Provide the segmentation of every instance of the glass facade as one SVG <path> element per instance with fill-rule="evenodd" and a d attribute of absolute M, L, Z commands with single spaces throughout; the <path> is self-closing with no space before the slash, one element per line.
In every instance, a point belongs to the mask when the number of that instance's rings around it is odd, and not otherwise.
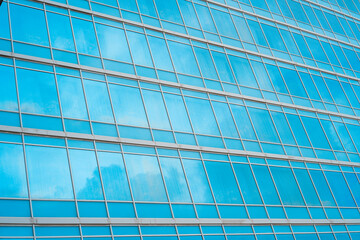
<path fill-rule="evenodd" d="M 0 8 L 0 239 L 7 239 L 136 240 L 174 239 L 185 240 L 313 240 L 360 240 L 360 0 L 67 0 L 4 0 Z"/>

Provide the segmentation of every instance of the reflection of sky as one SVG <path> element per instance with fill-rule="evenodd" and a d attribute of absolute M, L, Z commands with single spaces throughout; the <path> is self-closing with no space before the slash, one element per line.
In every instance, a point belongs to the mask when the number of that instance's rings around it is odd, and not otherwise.
<path fill-rule="evenodd" d="M 22 146 L 20 145 L 9 144 L 5 144 L 1 143 L 0 146 L 0 197 L 27 197 L 27 188 L 26 184 L 24 160 Z"/>
<path fill-rule="evenodd" d="M 66 199 L 73 198 L 73 194 L 70 176 L 70 174 L 66 150 L 64 149 L 46 147 L 26 146 L 26 154 L 28 166 L 31 196 L 35 198 L 43 198 Z"/>
<path fill-rule="evenodd" d="M 100 180 L 95 154 L 93 151 L 77 150 L 69 150 L 70 157 L 72 170 L 74 182 L 77 198 L 84 199 L 99 199 L 99 200 L 103 199 Z"/>
<path fill-rule="evenodd" d="M 156 157 L 135 155 L 126 154 L 125 158 L 131 185 L 133 192 L 135 200 L 142 201 L 167 201 L 167 200 L 163 183 L 160 173 L 159 166 Z"/>

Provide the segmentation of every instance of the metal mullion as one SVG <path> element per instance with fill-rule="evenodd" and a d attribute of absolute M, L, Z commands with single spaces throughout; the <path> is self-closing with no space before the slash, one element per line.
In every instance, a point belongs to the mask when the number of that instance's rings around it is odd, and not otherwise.
<path fill-rule="evenodd" d="M 250 122 L 252 128 L 254 132 L 254 134 L 256 138 L 256 140 L 252 140 L 252 139 L 250 140 L 255 141 L 257 142 L 262 153 L 264 153 L 263 150 L 260 139 L 258 136 L 257 132 L 250 114 L 248 108 L 247 104 L 244 104 L 244 106 L 245 110 Z"/>
<path fill-rule="evenodd" d="M 218 218 L 220 219 L 222 218 L 220 212 L 217 201 L 216 199 L 212 188 L 210 179 L 208 175 L 204 159 L 203 158 L 202 154 L 200 154 L 200 158 L 199 160 L 195 160 L 195 161 L 199 161 L 200 160 L 202 164 L 204 170 L 205 176 L 206 176 L 210 191 L 214 201 L 213 200 L 213 204 L 211 203 L 207 203 L 212 205 L 211 206 L 214 204 L 215 207 L 218 214 Z M 192 160 L 194 161 L 193 158 Z M 202 231 L 201 232 L 203 235 Z"/>
<path fill-rule="evenodd" d="M 349 184 L 345 175 L 343 171 L 342 170 L 341 168 L 340 171 L 340 172 L 343 177 L 348 188 L 354 202 L 357 209 L 357 210 L 359 209 L 359 205 L 358 205 L 355 197 L 350 187 L 350 184 Z M 338 170 L 337 172 L 339 172 Z"/>
<path fill-rule="evenodd" d="M 325 180 L 327 185 L 328 185 L 329 190 L 334 200 L 336 207 L 336 208 L 338 211 L 341 217 L 342 217 L 342 214 L 340 210 L 339 210 L 340 208 L 337 202 L 334 194 L 328 181 L 325 173 L 326 171 L 321 167 L 320 171 L 321 171 Z M 325 213 L 327 216 L 326 210 Z"/>
<path fill-rule="evenodd" d="M 247 204 L 244 197 L 240 187 L 239 181 L 238 181 L 235 170 L 233 164 L 228 155 L 226 156 L 229 158 L 229 162 L 231 169 L 232 173 L 233 173 L 236 184 L 240 194 L 241 198 L 243 202 L 244 207 L 247 215 L 249 218 L 250 220 L 251 218 L 250 213 L 249 213 Z M 266 213 L 268 212 L 265 209 Z"/>
<path fill-rule="evenodd" d="M 104 202 L 106 210 L 106 211 L 108 218 L 110 218 L 110 214 L 108 206 L 108 202 L 106 196 L 104 184 L 102 177 L 101 169 L 100 167 L 98 154 L 97 152 L 96 141 L 93 141 L 94 146 L 94 150 L 91 150 L 94 152 L 96 160 L 97 168 L 99 172 L 99 178 L 102 190 L 103 198 L 104 198 Z"/>
<path fill-rule="evenodd" d="M 198 215 L 194 199 L 192 195 L 192 194 L 189 182 L 187 176 L 183 162 L 180 152 L 180 150 L 178 149 L 176 150 L 179 156 L 178 158 L 180 162 L 183 172 L 184 176 L 186 182 L 190 197 L 191 201 L 191 206 L 192 204 L 195 214 L 195 216 L 198 217 Z"/>
<path fill-rule="evenodd" d="M 168 191 L 167 186 L 164 175 L 163 173 L 161 164 L 159 156 L 157 150 L 157 148 L 155 148 L 155 152 L 156 152 L 155 158 L 156 158 L 160 173 L 161 177 L 161 178 L 163 182 L 165 193 L 168 200 L 168 203 L 172 217 L 175 218 L 175 217 L 172 207 L 172 202 L 170 198 L 169 192 Z"/>
<path fill-rule="evenodd" d="M 280 193 L 278 189 L 272 173 L 269 165 L 266 160 L 266 164 L 265 167 L 266 167 L 268 171 L 272 181 L 275 189 L 277 193 L 280 203 L 285 215 L 286 219 L 290 219 L 288 217 L 288 215 L 286 211 L 285 205 L 282 200 L 281 197 Z M 286 206 L 288 206 L 287 204 Z"/>
<path fill-rule="evenodd" d="M 126 166 L 126 162 L 125 155 L 123 149 L 123 144 L 120 144 L 122 159 L 123 165 L 124 163 L 124 168 L 127 181 L 129 188 L 131 200 L 134 210 L 135 218 L 139 218 L 138 217 L 135 201 L 131 185 L 130 179 L 128 173 L 127 167 Z"/>
<path fill-rule="evenodd" d="M 228 108 L 233 121 L 238 135 L 239 137 L 239 139 L 244 150 L 245 148 L 242 137 L 241 137 L 240 133 L 239 128 L 236 123 L 235 118 L 232 111 L 231 106 L 231 105 L 228 100 L 228 98 L 226 98 L 226 100 L 225 104 L 226 104 Z"/>
<path fill-rule="evenodd" d="M 291 163 L 289 167 L 289 168 L 291 171 L 294 179 L 296 183 L 298 188 L 303 200 L 304 204 L 304 206 L 305 206 L 310 218 L 311 220 L 312 218 L 311 213 L 309 209 L 309 207 L 306 200 L 301 188 L 299 182 L 296 177 L 295 173 L 292 166 L 291 167 Z"/>
<path fill-rule="evenodd" d="M 72 190 L 73 188 L 74 201 L 76 209 L 77 216 L 80 217 L 80 214 L 78 205 L 78 201 L 76 195 L 76 191 L 74 182 L 74 178 L 72 172 L 71 161 L 69 152 L 70 150 L 68 144 L 68 138 L 64 138 L 65 142 L 65 146 L 67 158 L 69 168 L 69 172 L 71 180 Z"/>
<path fill-rule="evenodd" d="M 286 152 L 285 146 L 283 145 L 285 145 L 282 140 L 277 128 L 276 125 L 275 121 L 268 106 L 265 107 L 268 107 L 264 110 L 267 111 L 269 115 L 275 129 L 277 135 L 279 139 L 279 141 L 284 152 L 284 155 L 287 155 Z M 282 111 L 281 113 L 283 113 Z"/>
<path fill-rule="evenodd" d="M 221 130 L 220 125 L 217 119 L 216 113 L 213 106 L 212 101 L 207 93 L 208 100 L 207 98 L 206 102 L 207 100 L 210 104 L 210 106 L 212 110 L 212 112 L 214 116 L 215 121 L 217 125 L 219 131 L 220 137 L 224 146 L 225 149 L 226 147 L 225 136 L 223 135 Z"/>

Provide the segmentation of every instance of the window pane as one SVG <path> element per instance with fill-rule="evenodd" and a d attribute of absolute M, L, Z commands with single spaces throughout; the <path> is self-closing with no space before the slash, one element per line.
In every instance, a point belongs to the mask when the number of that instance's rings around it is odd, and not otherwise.
<path fill-rule="evenodd" d="M 253 108 L 249 108 L 249 112 L 254 125 L 254 127 L 258 136 L 260 141 L 279 142 L 279 139 L 275 128 L 268 111 Z"/>
<path fill-rule="evenodd" d="M 221 81 L 227 82 L 236 83 L 231 71 L 228 60 L 227 59 L 225 54 L 213 51 L 212 50 L 212 55 L 214 59 L 217 70 L 220 77 Z"/>
<path fill-rule="evenodd" d="M 196 55 L 197 59 L 202 73 L 203 77 L 213 79 L 218 79 L 217 73 L 216 72 L 215 67 L 210 54 L 208 50 L 206 49 L 196 47 L 194 48 Z"/>
<path fill-rule="evenodd" d="M 255 40 L 256 44 L 263 46 L 268 47 L 266 40 L 266 39 L 258 22 L 257 22 L 247 19 L 247 21 L 249 25 L 253 36 Z"/>
<path fill-rule="evenodd" d="M 192 132 L 191 126 L 190 123 L 185 106 L 183 99 L 181 96 L 172 94 L 168 94 L 164 93 L 164 96 L 167 108 L 173 129 L 173 130 L 177 131 Z"/>
<path fill-rule="evenodd" d="M 214 102 L 216 101 L 212 102 L 216 116 L 218 122 L 221 130 L 222 135 L 228 137 L 232 137 L 239 138 L 239 136 L 229 109 L 228 105 L 226 103 Z"/>
<path fill-rule="evenodd" d="M 320 197 L 321 202 L 323 206 L 335 206 L 335 203 L 330 190 L 327 184 L 323 174 L 321 171 L 314 170 L 310 170 L 310 174 L 318 193 Z"/>
<path fill-rule="evenodd" d="M 227 13 L 213 9 L 211 9 L 212 14 L 214 18 L 215 22 L 217 26 L 218 32 L 219 30 L 220 35 L 228 36 L 229 37 L 238 39 L 238 36 L 236 30 L 229 13 Z"/>
<path fill-rule="evenodd" d="M 98 152 L 97 155 L 98 155 L 99 163 L 100 168 L 106 197 L 107 200 L 116 200 L 131 201 L 130 191 L 129 189 L 129 185 L 126 174 L 122 156 L 120 153 Z"/>
<path fill-rule="evenodd" d="M 100 179 L 98 167 L 94 151 L 76 150 L 69 150 L 73 179 L 77 198 L 80 199 L 99 200 L 103 200 L 103 196 Z"/>
<path fill-rule="evenodd" d="M 271 112 L 271 115 L 274 121 L 276 127 L 280 136 L 282 143 L 287 144 L 291 144 L 295 145 L 296 144 L 289 126 L 283 113 L 275 112 Z"/>
<path fill-rule="evenodd" d="M 267 39 L 271 48 L 278 50 L 287 52 L 287 50 L 285 47 L 285 45 L 279 33 L 279 30 L 276 28 L 265 24 L 261 24 L 262 27 L 265 33 Z"/>
<path fill-rule="evenodd" d="M 319 120 L 313 118 L 305 117 L 301 117 L 312 144 L 314 148 L 321 148 L 330 149 L 330 147 L 327 140 L 322 128 L 319 122 Z"/>
<path fill-rule="evenodd" d="M 268 90 L 270 91 L 274 91 L 273 87 L 265 69 L 263 64 L 260 62 L 255 61 L 251 61 L 251 64 L 254 70 L 254 72 L 255 74 L 260 87 L 260 89 Z"/>
<path fill-rule="evenodd" d="M 19 91 L 20 99 L 20 104 L 22 112 L 32 113 L 52 115 L 58 116 L 60 113 L 55 82 L 54 75 L 47 73 L 28 70 L 22 69 L 16 69 L 17 75 Z"/>
<path fill-rule="evenodd" d="M 210 189 L 204 169 L 204 168 L 201 161 L 195 160 L 183 160 L 184 167 L 191 191 L 192 196 L 195 203 L 212 203 L 213 201 L 212 195 Z"/>
<path fill-rule="evenodd" d="M 304 169 L 300 169 L 294 168 L 294 172 L 299 184 L 304 197 L 307 204 L 311 206 L 320 206 L 320 202 L 314 187 L 312 183 L 308 172 Z"/>
<path fill-rule="evenodd" d="M 52 199 L 69 199 L 73 198 L 73 191 L 70 176 L 70 172 L 67 155 L 65 149 L 33 146 L 26 146 L 26 157 L 29 176 L 30 191 L 33 198 Z"/>
<path fill-rule="evenodd" d="M 128 45 L 126 39 L 125 35 L 124 30 L 113 27 L 106 26 L 101 24 L 96 24 L 96 28 L 100 46 L 102 57 L 126 62 L 132 62 Z"/>
<path fill-rule="evenodd" d="M 280 201 L 274 185 L 269 172 L 268 168 L 265 166 L 253 165 L 252 167 L 258 184 L 260 189 L 261 194 L 265 203 L 265 204 L 269 204 L 280 205 Z"/>
<path fill-rule="evenodd" d="M 320 120 L 323 127 L 328 138 L 332 148 L 335 150 L 337 150 L 344 151 L 343 146 L 342 148 L 341 142 L 338 136 L 334 127 L 331 122 L 332 121 Z"/>
<path fill-rule="evenodd" d="M 153 67 L 153 65 L 148 45 L 144 34 L 137 33 L 129 31 L 127 31 L 127 35 L 129 40 L 130 47 L 132 56 L 135 64 L 151 67 Z"/>
<path fill-rule="evenodd" d="M 10 110 L 17 111 L 18 109 L 17 97 L 15 80 L 14 71 L 14 67 L 0 66 L 0 76 L 2 76 L 2 78 L 0 81 L 0 109 L 5 110 Z"/>
<path fill-rule="evenodd" d="M 172 64 L 165 40 L 160 38 L 149 36 L 148 35 L 148 39 L 150 46 L 155 65 L 157 68 L 172 71 L 174 70 Z"/>
<path fill-rule="evenodd" d="M 107 88 L 105 83 L 97 82 L 88 80 L 84 80 L 84 85 L 86 93 L 87 102 L 89 109 L 90 115 L 92 120 L 104 122 L 110 122 L 110 123 L 114 122 L 114 120 L 111 107 Z"/>
<path fill-rule="evenodd" d="M 218 203 L 243 203 L 241 197 L 234 175 L 230 164 L 226 163 L 212 162 L 209 161 L 205 162 L 206 168 L 209 178 L 214 194 L 215 198 Z"/>
<path fill-rule="evenodd" d="M 176 0 L 155 0 L 155 3 L 159 14 L 161 19 L 167 20 L 173 22 L 180 23 L 178 24 L 183 24 L 179 10 L 177 5 Z M 143 4 L 138 4 L 141 5 Z"/>
<path fill-rule="evenodd" d="M 215 120 L 214 114 L 211 108 L 210 102 L 206 100 L 188 97 L 185 97 L 186 105 L 187 105 L 192 124 L 193 124 L 194 130 L 197 133 L 202 134 L 219 135 L 219 130 L 217 124 Z"/>
<path fill-rule="evenodd" d="M 286 115 L 286 116 L 290 124 L 292 130 L 296 139 L 298 145 L 303 146 L 310 146 L 310 143 L 307 136 L 303 126 L 298 116 L 297 115 L 287 114 Z"/>
<path fill-rule="evenodd" d="M 135 201 L 155 201 L 166 202 L 167 199 L 158 163 L 156 157 L 125 154 L 125 160 L 131 185 L 132 191 Z"/>
<path fill-rule="evenodd" d="M 240 186 L 241 192 L 244 198 L 246 204 L 262 204 L 262 200 L 261 200 L 259 192 L 249 165 L 239 164 L 234 164 L 234 169 Z"/>
<path fill-rule="evenodd" d="M 146 117 L 143 103 L 141 97 L 140 92 L 138 88 L 127 87 L 123 86 L 110 84 L 109 86 L 111 93 L 112 101 L 116 117 L 117 123 L 120 124 L 136 126 L 143 127 L 148 127 L 148 125 Z"/>
<path fill-rule="evenodd" d="M 57 75 L 57 78 L 61 103 L 62 111 L 63 116 L 69 118 L 88 119 L 88 115 L 87 113 L 84 94 L 82 86 L 81 79 L 67 76 Z"/>
<path fill-rule="evenodd" d="M 345 180 L 343 176 L 340 172 L 335 172 L 325 171 L 325 174 L 331 189 L 337 202 L 338 206 L 349 207 L 355 207 L 356 205 Z"/>
<path fill-rule="evenodd" d="M 169 121 L 165 107 L 161 93 L 159 92 L 152 91 L 148 90 L 142 90 L 143 95 L 146 108 L 151 128 L 156 128 L 170 130 L 170 125 Z M 138 108 L 134 108 L 135 111 Z"/>
<path fill-rule="evenodd" d="M 182 167 L 180 161 L 180 159 L 174 158 L 167 158 L 161 157 L 160 160 L 162 171 L 165 181 L 171 202 L 191 202 L 191 200 L 189 192 Z"/>
<path fill-rule="evenodd" d="M 42 45 L 47 47 L 49 44 L 44 12 L 36 9 L 22 6 L 13 4 L 10 4 L 12 37 L 15 39 L 13 40 L 21 41 L 29 43 Z"/>
<path fill-rule="evenodd" d="M 49 12 L 47 12 L 47 19 L 49 27 L 50 37 L 52 47 L 62 49 L 64 50 L 75 51 L 74 40 L 72 33 L 72 31 L 70 21 L 68 16 L 64 16 L 62 15 Z"/>
<path fill-rule="evenodd" d="M 234 116 L 235 121 L 239 131 L 240 135 L 241 138 L 246 139 L 256 140 L 256 138 L 255 133 L 245 107 L 241 106 L 233 105 L 231 105 L 231 109 Z"/>
<path fill-rule="evenodd" d="M 25 169 L 23 150 L 21 145 L 9 144 L 1 143 L 0 146 L 0 197 L 11 198 L 11 197 L 18 198 L 24 198 L 28 197 L 27 185 Z"/>
<path fill-rule="evenodd" d="M 246 86 L 258 88 L 257 81 L 256 83 L 255 77 L 251 68 L 248 60 L 243 58 L 236 57 L 231 55 L 229 55 L 229 59 L 230 61 L 236 77 L 238 84 Z"/>
<path fill-rule="evenodd" d="M 172 42 L 173 41 L 168 41 L 169 46 L 175 68 L 177 72 L 199 76 L 200 74 L 191 46 L 180 43 Z"/>
<path fill-rule="evenodd" d="M 285 68 L 280 68 L 281 72 L 286 83 L 288 87 L 291 94 L 296 96 L 308 98 L 306 92 L 304 88 L 297 72 L 293 70 Z"/>
<path fill-rule="evenodd" d="M 91 22 L 75 18 L 72 18 L 72 22 L 74 31 L 75 39 L 77 50 L 80 53 L 92 55 L 97 56 L 99 56 L 99 51 L 97 42 L 93 23 Z"/>
<path fill-rule="evenodd" d="M 293 174 L 290 168 L 274 167 L 269 168 L 271 169 L 272 174 L 278 190 L 281 197 L 282 202 L 287 205 L 304 205 L 304 200 L 303 202 L 302 196 L 296 182 Z"/>

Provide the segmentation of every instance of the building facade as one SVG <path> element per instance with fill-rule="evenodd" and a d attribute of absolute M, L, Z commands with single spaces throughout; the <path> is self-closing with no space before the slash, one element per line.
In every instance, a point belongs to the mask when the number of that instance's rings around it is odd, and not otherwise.
<path fill-rule="evenodd" d="M 5 0 L 0 7 L 0 239 L 24 239 L 151 240 L 155 239 L 204 240 L 273 240 L 327 240 L 360 239 L 360 0 L 129 0 Z"/>

